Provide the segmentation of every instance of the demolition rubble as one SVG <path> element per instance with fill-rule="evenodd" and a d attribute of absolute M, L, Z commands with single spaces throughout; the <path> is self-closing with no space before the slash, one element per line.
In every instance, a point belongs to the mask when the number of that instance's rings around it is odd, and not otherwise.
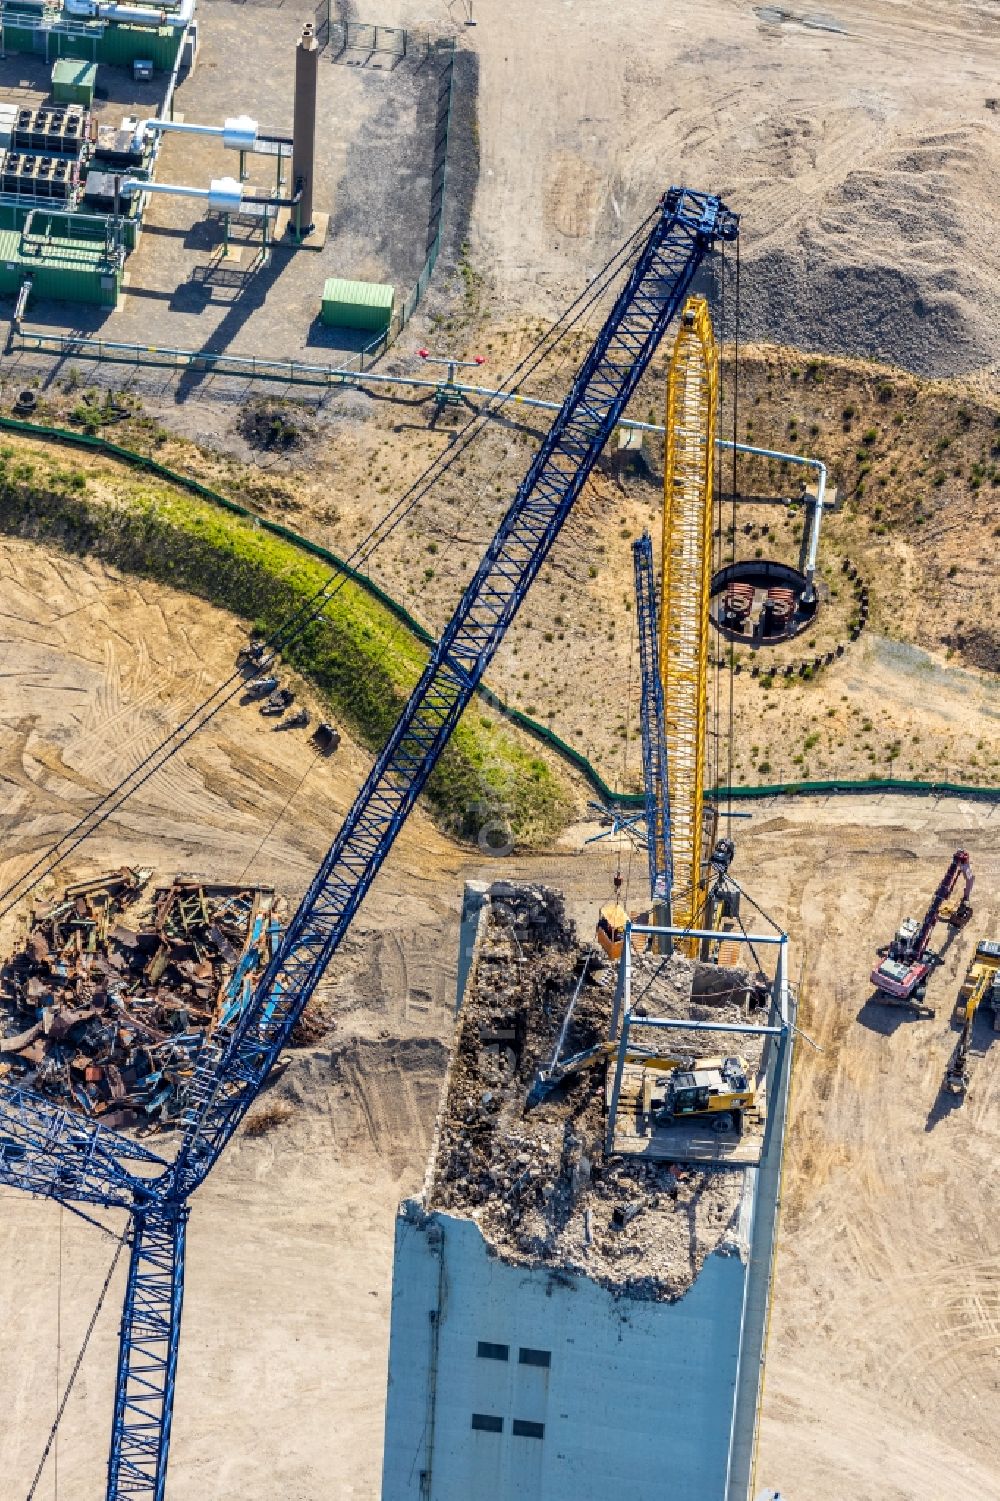
<path fill-rule="evenodd" d="M 549 1061 L 588 951 L 580 947 L 560 894 L 548 888 L 495 883 L 465 997 L 425 1194 L 426 1208 L 474 1218 L 490 1248 L 505 1261 L 582 1274 L 615 1291 L 656 1300 L 677 1299 L 689 1288 L 708 1253 L 746 1254 L 736 1232 L 744 1178 L 741 1170 L 692 1168 L 604 1154 L 606 1067 L 588 1067 L 530 1109 L 526 1103 L 538 1070 Z M 753 989 L 748 973 L 647 955 L 635 965 L 633 994 L 651 1015 L 745 1022 Z M 596 983 L 584 982 L 573 1009 L 561 1056 L 574 1055 L 608 1038 L 614 983 L 614 972 L 605 970 Z M 694 1034 L 679 1033 L 678 1047 L 697 1042 Z"/>
<path fill-rule="evenodd" d="M 181 1118 L 197 1054 L 209 1032 L 232 1025 L 249 999 L 254 980 L 267 963 L 280 931 L 278 902 L 271 888 L 178 879 L 149 893 L 151 870 L 127 868 L 67 887 L 56 901 L 33 907 L 24 944 L 0 970 L 0 1078 L 30 1087 L 110 1126 L 163 1129 Z"/>

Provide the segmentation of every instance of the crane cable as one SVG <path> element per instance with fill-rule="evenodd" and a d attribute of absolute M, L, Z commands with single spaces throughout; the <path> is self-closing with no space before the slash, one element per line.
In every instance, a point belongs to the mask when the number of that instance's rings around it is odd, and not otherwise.
<path fill-rule="evenodd" d="M 740 246 L 737 238 L 736 251 L 733 356 L 732 471 L 731 485 L 732 493 L 732 538 L 731 563 L 735 566 L 736 556 L 737 514 L 737 445 L 739 436 L 738 427 L 740 335 Z M 735 724 L 734 703 L 734 682 L 735 674 L 733 658 L 730 653 L 728 724 L 727 810 L 727 835 L 732 838 L 733 803 L 734 733 Z"/>
<path fill-rule="evenodd" d="M 707 891 L 705 895 L 689 924 L 681 931 L 672 936 L 671 941 L 674 945 L 700 927 L 706 912 L 708 897 Z M 633 1006 L 647 995 L 652 986 L 675 955 L 673 952 L 662 957 L 643 989 L 633 999 Z"/>
<path fill-rule="evenodd" d="M 317 749 L 308 764 L 300 779 L 296 783 L 286 800 L 249 858 L 237 879 L 240 885 L 246 880 L 248 873 L 259 857 L 275 830 L 284 818 L 295 799 L 298 795 L 323 754 L 321 750 Z"/>
<path fill-rule="evenodd" d="M 723 654 L 724 638 L 719 636 L 714 677 L 714 724 L 712 782 L 715 788 L 719 788 L 721 726 L 721 688 L 723 665 L 730 652 Z M 722 484 L 722 464 L 721 449 L 716 445 L 709 461 L 715 469 L 714 499 L 713 510 L 718 519 L 717 541 L 715 545 L 715 575 L 721 569 L 724 550 Z M 721 373 L 721 349 L 726 323 L 726 295 L 725 252 L 723 248 L 720 280 L 721 324 L 719 342 L 718 366 Z M 722 380 L 718 378 L 719 397 L 721 401 Z"/>
<path fill-rule="evenodd" d="M 234 672 L 150 753 L 20 877 L 0 894 L 0 902 L 17 893 L 0 911 L 0 917 L 27 894 L 113 812 L 200 729 L 212 719 L 239 692 L 244 682 L 241 672 Z M 356 547 L 346 562 L 367 562 L 435 483 L 446 473 L 484 428 L 491 412 L 489 402 L 461 430 L 445 459 L 439 454 Z M 575 302 L 523 358 L 505 383 L 512 387 L 538 367 L 602 293 L 621 267 L 614 264 L 628 256 L 654 216 L 650 216 L 616 253 Z M 269 637 L 265 644 L 276 650 L 294 641 L 322 612 L 348 580 L 340 568 Z M 55 859 L 46 864 L 49 856 L 57 853 L 64 842 L 79 831 L 148 764 L 157 763 L 88 829 Z M 548 351 L 542 347 L 558 325 L 576 310 Z M 47 866 L 27 887 L 22 884 L 43 865 Z M 497 408 L 514 395 L 513 390 L 503 400 L 492 399 Z M 183 736 L 170 750 L 166 749 L 177 736 Z M 585 306 L 576 307 L 587 297 Z M 155 759 L 166 750 L 161 761 Z M 195 719 L 194 727 L 184 734 Z"/>
<path fill-rule="evenodd" d="M 551 354 L 620 273 L 659 212 L 657 208 L 615 252 L 570 307 L 556 320 L 522 359 L 504 383 L 511 388 L 500 397 L 489 399 L 459 432 L 452 447 L 434 459 L 354 549 L 345 562 L 358 572 L 431 489 L 486 427 L 489 416 L 514 398 L 521 383 Z M 242 673 L 236 670 L 196 708 L 25 871 L 0 892 L 0 917 L 4 916 L 91 835 L 241 691 L 245 681 Z M 271 633 L 264 645 L 277 651 L 297 640 L 308 626 L 321 615 L 351 577 L 340 567 Z"/>
<path fill-rule="evenodd" d="M 632 709 L 634 655 L 637 645 L 637 610 L 629 613 L 631 621 L 626 690 L 626 699 L 624 719 L 625 731 L 623 750 L 623 774 L 622 789 L 624 793 L 627 789 L 628 780 L 629 732 Z M 632 867 L 635 848 L 634 841 L 630 840 L 628 850 L 628 861 L 625 882 L 625 898 L 624 907 L 627 912 L 632 875 Z M 655 830 L 647 830 L 647 840 L 655 838 Z M 618 872 L 619 878 L 621 871 L 621 858 L 619 845 Z"/>
<path fill-rule="evenodd" d="M 48 1457 L 56 1441 L 58 1430 L 92 1336 L 128 1237 L 127 1232 L 118 1238 L 115 1251 L 89 1323 L 84 1335 L 82 1344 L 71 1371 L 35 1473 L 26 1496 L 26 1501 L 33 1501 Z"/>

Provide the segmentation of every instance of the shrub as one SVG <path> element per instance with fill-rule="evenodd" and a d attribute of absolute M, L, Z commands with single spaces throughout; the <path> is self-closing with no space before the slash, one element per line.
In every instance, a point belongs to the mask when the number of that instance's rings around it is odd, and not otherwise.
<path fill-rule="evenodd" d="M 274 1100 L 266 1102 L 248 1114 L 244 1126 L 244 1134 L 251 1138 L 259 1138 L 291 1119 L 294 1113 L 292 1106 L 288 1102 Z"/>

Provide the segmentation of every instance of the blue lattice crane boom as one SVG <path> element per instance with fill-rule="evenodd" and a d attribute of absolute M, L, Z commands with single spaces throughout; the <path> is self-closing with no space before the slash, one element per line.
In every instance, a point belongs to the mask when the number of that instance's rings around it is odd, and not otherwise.
<path fill-rule="evenodd" d="M 669 907 L 673 877 L 670 835 L 669 801 L 664 703 L 659 660 L 659 619 L 652 542 L 647 532 L 633 544 L 633 555 L 641 672 L 641 727 L 650 893 L 654 900 L 667 904 L 666 923 L 671 921 Z"/>
<path fill-rule="evenodd" d="M 180 1324 L 188 1196 L 204 1179 L 260 1090 L 425 784 L 684 296 L 703 258 L 716 241 L 736 238 L 737 220 L 716 197 L 675 188 L 668 191 L 625 284 L 426 669 L 288 927 L 240 1022 L 231 1034 L 218 1033 L 202 1051 L 184 1136 L 176 1160 L 155 1179 L 135 1176 L 129 1273 L 122 1319 L 107 1499 L 163 1501 Z M 119 1161 L 116 1134 L 90 1132 L 53 1141 L 53 1155 L 75 1184 L 86 1181 L 80 1155 L 101 1168 L 108 1203 L 132 1177 Z M 0 1136 L 0 1167 L 9 1153 Z"/>
<path fill-rule="evenodd" d="M 660 215 L 603 327 L 409 701 L 291 922 L 233 1038 L 222 1045 L 219 1064 L 207 1076 L 175 1167 L 175 1192 L 185 1196 L 204 1178 L 260 1088 L 375 877 L 542 564 L 703 259 L 716 240 L 734 240 L 738 222 L 716 197 L 676 188 L 665 194 Z"/>

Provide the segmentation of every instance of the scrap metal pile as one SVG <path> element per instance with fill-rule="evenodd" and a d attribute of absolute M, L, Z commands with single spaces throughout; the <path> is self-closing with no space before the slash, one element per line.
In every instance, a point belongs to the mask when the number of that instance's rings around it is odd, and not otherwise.
<path fill-rule="evenodd" d="M 111 1126 L 165 1128 L 182 1117 L 196 1056 L 209 1032 L 233 1025 L 249 999 L 255 979 L 267 964 L 280 932 L 278 902 L 271 888 L 177 880 L 148 894 L 151 870 L 126 868 L 66 888 L 59 900 L 32 908 L 25 943 L 0 971 L 0 1077 L 7 1075 Z"/>

